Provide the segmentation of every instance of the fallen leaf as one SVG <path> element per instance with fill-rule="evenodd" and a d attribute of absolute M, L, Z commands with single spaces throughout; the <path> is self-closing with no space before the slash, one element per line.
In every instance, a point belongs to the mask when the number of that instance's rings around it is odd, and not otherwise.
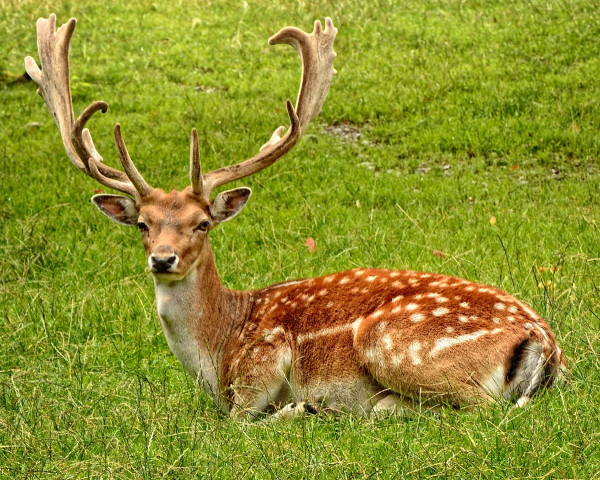
<path fill-rule="evenodd" d="M 490 224 L 492 225 L 496 225 L 497 221 L 495 216 L 491 216 L 490 219 Z"/>
<path fill-rule="evenodd" d="M 305 242 L 308 248 L 309 252 L 311 252 L 311 253 L 315 250 L 316 246 L 316 244 L 313 238 L 309 237 L 308 237 Z"/>
<path fill-rule="evenodd" d="M 441 251 L 437 250 L 434 250 L 434 255 L 438 256 L 440 258 L 445 258 L 445 253 L 444 255 Z"/>
<path fill-rule="evenodd" d="M 510 169 L 510 170 L 514 170 L 513 171 L 518 169 L 519 167 L 519 165 L 517 164 L 515 164 L 511 166 Z"/>
<path fill-rule="evenodd" d="M 97 194 L 105 193 L 104 192 L 104 190 L 102 189 L 94 189 L 94 193 Z"/>
<path fill-rule="evenodd" d="M 361 204 L 359 200 L 357 199 L 355 204 L 356 208 L 361 208 Z"/>

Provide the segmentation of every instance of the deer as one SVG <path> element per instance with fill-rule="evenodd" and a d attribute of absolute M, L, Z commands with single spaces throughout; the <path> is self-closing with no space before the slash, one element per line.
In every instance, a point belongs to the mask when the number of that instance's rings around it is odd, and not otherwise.
<path fill-rule="evenodd" d="M 68 157 L 75 167 L 104 186 L 125 195 L 100 193 L 93 196 L 92 203 L 114 222 L 139 228 L 154 286 L 159 320 L 169 347 L 188 374 L 212 396 L 217 406 L 237 420 L 257 417 L 291 418 L 322 411 L 348 411 L 362 414 L 405 411 L 410 405 L 446 405 L 459 408 L 505 401 L 519 407 L 526 405 L 535 392 L 550 385 L 566 368 L 566 361 L 549 326 L 531 307 L 498 288 L 442 274 L 416 271 L 360 268 L 313 278 L 291 280 L 250 291 L 237 291 L 226 288 L 220 281 L 209 239 L 212 228 L 237 216 L 252 194 L 250 188 L 239 187 L 212 195 L 215 189 L 261 171 L 288 153 L 323 107 L 335 70 L 333 44 L 338 30 L 327 17 L 324 28 L 317 19 L 311 34 L 295 27 L 285 27 L 269 39 L 269 44 L 290 44 L 301 56 L 302 76 L 295 107 L 287 100 L 288 128 L 280 126 L 254 156 L 239 163 L 204 173 L 201 168 L 197 129 L 190 130 L 190 185 L 182 190 L 165 191 L 149 185 L 132 162 L 117 122 L 114 128 L 114 138 L 122 170 L 106 165 L 98 152 L 86 124 L 95 112 L 108 110 L 106 102 L 94 101 L 75 120 L 70 88 L 69 45 L 77 22 L 73 18 L 56 30 L 56 15 L 37 20 L 37 39 L 41 69 L 30 55 L 25 59 L 26 68 L 57 125 Z"/>

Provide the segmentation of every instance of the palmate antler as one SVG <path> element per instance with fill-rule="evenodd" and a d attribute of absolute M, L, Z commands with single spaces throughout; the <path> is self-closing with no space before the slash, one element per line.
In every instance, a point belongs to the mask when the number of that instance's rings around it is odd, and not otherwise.
<path fill-rule="evenodd" d="M 115 125 L 114 133 L 116 145 L 124 172 L 105 165 L 95 147 L 90 132 L 85 126 L 92 115 L 98 111 L 106 112 L 108 106 L 105 102 L 97 101 L 88 106 L 75 121 L 74 117 L 69 78 L 69 44 L 76 25 L 76 19 L 71 19 L 56 31 L 56 17 L 52 13 L 48 19 L 40 18 L 37 22 L 38 49 L 41 63 L 41 70 L 31 56 L 26 57 L 25 64 L 28 74 L 39 85 L 38 92 L 46 103 L 60 131 L 65 149 L 72 162 L 77 168 L 106 186 L 140 199 L 148 195 L 152 189 L 139 173 L 131 159 L 122 138 L 119 124 Z M 313 32 L 309 34 L 294 27 L 286 27 L 269 39 L 270 44 L 288 43 L 298 51 L 302 60 L 302 78 L 295 109 L 288 100 L 287 104 L 290 126 L 283 136 L 284 127 L 279 127 L 257 155 L 236 165 L 221 168 L 202 175 L 199 155 L 197 131 L 192 129 L 190 153 L 190 176 L 193 193 L 208 199 L 215 188 L 253 174 L 272 164 L 288 152 L 296 143 L 309 123 L 320 111 L 326 97 L 334 73 L 333 62 L 335 55 L 332 49 L 337 30 L 330 19 L 326 17 L 326 29 L 322 29 L 320 21 L 316 21 Z"/>
<path fill-rule="evenodd" d="M 38 92 L 46 103 L 60 131 L 64 146 L 68 156 L 77 168 L 106 186 L 138 198 L 145 196 L 151 189 L 132 163 L 122 138 L 119 125 L 115 125 L 115 139 L 125 173 L 103 164 L 102 158 L 95 148 L 90 132 L 85 126 L 87 122 L 96 111 L 106 112 L 108 106 L 105 102 L 97 101 L 88 106 L 75 122 L 74 118 L 69 78 L 69 51 L 70 41 L 76 25 L 76 19 L 71 19 L 56 31 L 56 16 L 52 13 L 48 19 L 39 18 L 37 22 L 37 33 L 38 49 L 42 68 L 40 69 L 33 58 L 28 56 L 25 60 L 26 72 L 39 85 Z"/>
<path fill-rule="evenodd" d="M 192 153 L 191 167 L 192 188 L 195 193 L 208 198 L 213 190 L 220 186 L 251 175 L 269 166 L 287 153 L 296 143 L 309 123 L 320 111 L 327 95 L 334 72 L 333 61 L 336 55 L 332 48 L 337 31 L 330 18 L 325 18 L 326 27 L 323 31 L 320 21 L 316 20 L 313 32 L 309 34 L 295 27 L 285 27 L 268 40 L 271 45 L 285 43 L 292 45 L 298 52 L 302 61 L 302 78 L 295 108 L 287 100 L 287 109 L 291 124 L 284 136 L 281 137 L 285 127 L 279 127 L 266 144 L 262 146 L 258 154 L 236 165 L 224 167 L 202 175 L 199 158 Z M 197 138 L 193 130 L 192 135 L 192 152 Z"/>

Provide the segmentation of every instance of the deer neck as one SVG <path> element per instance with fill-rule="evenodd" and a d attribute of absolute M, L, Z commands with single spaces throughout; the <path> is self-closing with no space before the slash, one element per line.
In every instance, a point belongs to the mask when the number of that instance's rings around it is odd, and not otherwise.
<path fill-rule="evenodd" d="M 176 281 L 164 281 L 154 277 L 157 308 L 162 328 L 170 348 L 187 371 L 207 388 L 214 398 L 218 400 L 223 351 L 228 339 L 240 331 L 251 310 L 251 294 L 244 291 L 240 292 L 227 289 L 220 282 L 211 248 L 207 242 L 198 260 L 185 277 Z"/>

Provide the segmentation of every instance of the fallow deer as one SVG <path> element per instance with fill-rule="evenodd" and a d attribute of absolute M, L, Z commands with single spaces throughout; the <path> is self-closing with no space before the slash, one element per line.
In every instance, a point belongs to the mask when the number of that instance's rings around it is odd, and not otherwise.
<path fill-rule="evenodd" d="M 169 193 L 149 185 L 135 168 L 123 141 L 119 124 L 113 130 L 123 172 L 104 164 L 85 125 L 94 112 L 107 110 L 107 104 L 96 100 L 75 121 L 70 90 L 68 51 L 76 20 L 72 19 L 56 31 L 54 15 L 36 22 L 41 70 L 30 56 L 25 61 L 27 72 L 36 83 L 60 131 L 67 154 L 76 167 L 105 186 L 128 195 L 99 194 L 91 198 L 94 204 L 113 221 L 139 227 L 155 286 L 157 311 L 169 346 L 183 366 L 234 417 L 273 411 L 276 417 L 288 417 L 314 411 L 316 406 L 360 412 L 395 410 L 408 401 L 442 403 L 459 406 L 507 398 L 522 407 L 538 389 L 549 385 L 566 364 L 549 326 L 531 308 L 498 288 L 440 274 L 376 269 L 357 269 L 315 278 L 289 281 L 253 291 L 233 291 L 221 285 L 208 237 L 209 231 L 238 214 L 250 196 L 250 189 L 243 187 L 211 195 L 216 188 L 253 174 L 274 163 L 292 148 L 324 103 L 333 75 L 333 44 L 337 31 L 329 17 L 324 30 L 317 20 L 311 34 L 286 26 L 269 40 L 270 44 L 288 43 L 298 51 L 302 62 L 302 79 L 295 108 L 288 100 L 289 128 L 280 127 L 253 158 L 203 174 L 201 170 L 196 129 L 191 132 L 190 167 L 191 187 Z"/>

